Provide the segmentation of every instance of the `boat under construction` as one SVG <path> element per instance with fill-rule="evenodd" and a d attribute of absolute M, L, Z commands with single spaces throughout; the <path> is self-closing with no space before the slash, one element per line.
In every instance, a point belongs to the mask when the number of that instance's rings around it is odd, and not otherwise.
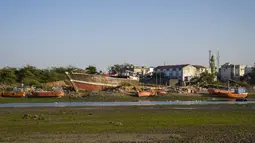
<path fill-rule="evenodd" d="M 77 91 L 81 90 L 92 91 L 98 91 L 103 90 L 109 88 L 117 87 L 124 83 L 129 83 L 133 85 L 135 85 L 139 84 L 139 79 L 130 77 L 113 77 L 105 75 L 100 75 L 81 73 L 70 73 L 66 72 L 66 74 L 68 77 L 71 83 L 75 89 Z"/>

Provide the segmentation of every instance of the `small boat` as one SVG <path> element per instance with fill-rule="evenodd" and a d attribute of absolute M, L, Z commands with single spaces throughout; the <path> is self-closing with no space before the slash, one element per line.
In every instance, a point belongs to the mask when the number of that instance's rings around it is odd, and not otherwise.
<path fill-rule="evenodd" d="M 6 92 L 2 92 L 1 96 L 4 97 L 25 97 L 26 96 L 26 92 L 18 92 L 12 91 L 8 91 Z"/>
<path fill-rule="evenodd" d="M 162 95 L 166 94 L 167 92 L 163 90 L 159 90 L 157 93 L 157 94 Z"/>
<path fill-rule="evenodd" d="M 139 91 L 138 93 L 138 97 L 144 97 L 153 96 L 157 95 L 157 92 L 151 91 Z"/>
<path fill-rule="evenodd" d="M 32 96 L 35 97 L 60 97 L 64 96 L 64 92 L 60 91 L 34 91 L 36 92 L 32 92 Z"/>
<path fill-rule="evenodd" d="M 1 93 L 1 96 L 4 97 L 25 97 L 26 96 L 26 92 L 25 92 L 20 88 L 15 88 L 11 91 L 6 91 Z"/>
<path fill-rule="evenodd" d="M 64 96 L 64 92 L 63 92 L 62 88 L 56 88 L 58 89 L 54 89 L 53 91 L 44 91 L 40 89 L 35 90 L 37 91 L 32 91 L 31 93 L 31 97 L 60 97 Z"/>
<path fill-rule="evenodd" d="M 248 94 L 245 90 L 244 88 L 240 88 L 233 90 L 225 90 L 217 89 L 209 88 L 208 91 L 209 94 L 215 95 L 220 97 L 235 98 L 245 98 L 249 95 Z"/>

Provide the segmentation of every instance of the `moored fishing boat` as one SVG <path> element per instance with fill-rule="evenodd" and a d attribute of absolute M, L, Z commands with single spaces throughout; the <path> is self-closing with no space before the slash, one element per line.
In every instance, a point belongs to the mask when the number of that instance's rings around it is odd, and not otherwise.
<path fill-rule="evenodd" d="M 5 91 L 1 93 L 1 96 L 4 97 L 25 97 L 26 96 L 26 92 L 23 91 L 22 88 L 15 88 L 11 91 Z"/>
<path fill-rule="evenodd" d="M 19 91 L 21 92 L 13 91 L 8 91 L 6 92 L 2 92 L 1 96 L 6 97 L 25 97 L 26 96 L 26 92 L 23 92 Z"/>
<path fill-rule="evenodd" d="M 166 94 L 167 92 L 163 90 L 159 90 L 157 93 L 157 94 L 162 95 Z"/>
<path fill-rule="evenodd" d="M 60 91 L 34 91 L 36 92 L 32 92 L 32 96 L 35 97 L 60 97 L 64 96 L 64 92 Z"/>
<path fill-rule="evenodd" d="M 31 97 L 60 97 L 64 96 L 64 92 L 63 92 L 62 88 L 58 88 L 56 89 L 52 90 L 54 91 L 44 91 L 39 89 L 31 92 Z"/>
<path fill-rule="evenodd" d="M 248 94 L 244 88 L 240 88 L 233 90 L 227 90 L 217 89 L 209 88 L 208 91 L 209 94 L 215 95 L 220 97 L 235 98 L 245 98 L 249 95 Z"/>
<path fill-rule="evenodd" d="M 139 91 L 138 93 L 137 91 L 138 97 L 142 97 L 153 96 L 157 95 L 157 92 L 151 91 Z"/>

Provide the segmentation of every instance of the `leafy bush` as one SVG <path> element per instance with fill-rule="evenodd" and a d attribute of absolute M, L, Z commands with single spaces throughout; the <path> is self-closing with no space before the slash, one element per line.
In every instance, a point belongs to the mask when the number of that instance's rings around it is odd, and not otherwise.
<path fill-rule="evenodd" d="M 11 68 L 7 67 L 8 68 L 4 68 L 0 70 L 0 83 L 9 84 L 9 85 L 12 84 L 16 83 L 16 79 L 15 70 Z"/>
<path fill-rule="evenodd" d="M 41 84 L 38 80 L 30 78 L 25 78 L 23 81 L 25 85 L 29 85 L 30 86 L 35 85 L 36 86 L 40 86 Z"/>
<path fill-rule="evenodd" d="M 67 79 L 67 75 L 66 77 L 65 73 L 67 71 L 69 72 L 79 68 L 76 68 L 71 66 L 67 67 L 55 67 L 44 69 L 39 69 L 33 66 L 27 65 L 22 68 L 18 69 L 16 68 L 6 67 L 2 69 L 0 69 L 0 84 L 13 85 L 18 84 L 16 85 L 20 86 L 20 83 L 24 83 L 24 85 L 41 85 L 41 83 L 53 82 L 56 81 L 65 80 Z M 93 73 L 93 69 L 92 67 L 92 71 Z"/>

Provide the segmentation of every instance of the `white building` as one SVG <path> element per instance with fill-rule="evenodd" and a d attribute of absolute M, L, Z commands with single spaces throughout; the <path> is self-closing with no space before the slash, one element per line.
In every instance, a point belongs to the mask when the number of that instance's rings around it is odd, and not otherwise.
<path fill-rule="evenodd" d="M 154 69 L 153 67 L 149 67 L 148 69 L 147 67 L 146 74 L 149 75 L 153 75 Z"/>
<path fill-rule="evenodd" d="M 231 79 L 235 80 L 239 80 L 241 76 L 243 76 L 245 73 L 245 68 L 248 66 L 244 65 L 236 65 L 227 63 L 223 65 L 222 65 L 219 71 L 220 73 L 220 77 L 222 81 L 230 80 Z"/>
<path fill-rule="evenodd" d="M 177 79 L 183 81 L 189 81 L 191 78 L 200 76 L 200 74 L 206 71 L 208 71 L 208 68 L 203 66 L 197 65 L 183 64 L 185 65 L 175 65 L 159 66 L 154 69 L 154 72 L 159 73 L 165 73 L 163 74 L 171 79 Z"/>

